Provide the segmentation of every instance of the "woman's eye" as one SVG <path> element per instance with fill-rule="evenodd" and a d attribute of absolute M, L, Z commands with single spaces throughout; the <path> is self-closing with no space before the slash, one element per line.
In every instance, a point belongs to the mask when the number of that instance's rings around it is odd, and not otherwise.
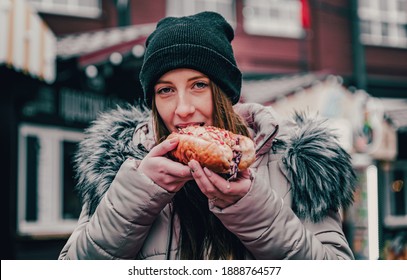
<path fill-rule="evenodd" d="M 203 82 L 196 82 L 194 86 L 199 89 L 203 89 L 207 87 L 208 85 L 207 83 Z"/>
<path fill-rule="evenodd" d="M 166 94 L 171 93 L 171 88 L 167 87 L 163 88 L 161 88 L 156 91 L 157 94 Z"/>

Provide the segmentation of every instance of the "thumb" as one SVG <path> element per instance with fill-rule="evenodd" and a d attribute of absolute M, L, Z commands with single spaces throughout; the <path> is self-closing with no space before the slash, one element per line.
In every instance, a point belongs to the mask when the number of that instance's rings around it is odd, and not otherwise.
<path fill-rule="evenodd" d="M 164 141 L 156 146 L 149 152 L 148 156 L 152 157 L 156 157 L 165 155 L 166 154 L 170 151 L 174 149 L 175 149 L 178 144 L 179 140 L 178 138 L 173 138 Z"/>

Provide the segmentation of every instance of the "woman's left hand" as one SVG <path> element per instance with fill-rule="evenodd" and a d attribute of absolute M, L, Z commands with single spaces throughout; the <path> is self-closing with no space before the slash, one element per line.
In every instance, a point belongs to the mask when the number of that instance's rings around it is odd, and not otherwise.
<path fill-rule="evenodd" d="M 198 162 L 194 160 L 191 160 L 188 165 L 191 169 L 192 175 L 203 194 L 207 196 L 210 203 L 212 205 L 223 209 L 235 203 L 248 193 L 251 185 L 251 179 L 250 172 L 248 169 L 238 173 L 237 179 L 233 181 L 229 181 L 223 178 L 222 177 L 206 168 L 202 168 Z"/>

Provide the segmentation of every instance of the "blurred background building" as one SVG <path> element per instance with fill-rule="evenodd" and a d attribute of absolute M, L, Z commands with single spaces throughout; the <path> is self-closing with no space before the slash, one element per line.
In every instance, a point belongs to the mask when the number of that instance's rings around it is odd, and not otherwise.
<path fill-rule="evenodd" d="M 55 259 L 75 226 L 80 209 L 80 203 L 74 191 L 72 156 L 85 130 L 100 112 L 128 102 L 134 104 L 140 103 L 142 92 L 138 78 L 143 57 L 145 40 L 161 17 L 189 15 L 204 10 L 217 11 L 225 16 L 235 29 L 234 48 L 237 62 L 244 75 L 241 102 L 255 102 L 272 106 L 283 115 L 289 116 L 296 110 L 307 110 L 328 118 L 330 126 L 337 131 L 341 144 L 352 156 L 354 167 L 359 179 L 354 206 L 343 210 L 343 221 L 346 234 L 357 259 L 390 259 L 406 257 L 407 207 L 407 149 L 407 0 L 153 0 L 0 0 L 0 76 L 1 152 L 4 164 L 2 170 L 3 186 L 1 207 L 3 235 L 1 249 L 2 259 Z"/>

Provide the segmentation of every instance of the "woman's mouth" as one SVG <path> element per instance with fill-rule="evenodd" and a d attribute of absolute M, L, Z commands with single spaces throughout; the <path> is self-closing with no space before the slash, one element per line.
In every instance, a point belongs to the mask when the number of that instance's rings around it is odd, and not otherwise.
<path fill-rule="evenodd" d="M 187 123 L 184 123 L 175 125 L 175 128 L 179 130 L 180 129 L 187 128 L 185 127 L 192 126 L 203 126 L 206 124 L 203 122 L 191 122 Z"/>

